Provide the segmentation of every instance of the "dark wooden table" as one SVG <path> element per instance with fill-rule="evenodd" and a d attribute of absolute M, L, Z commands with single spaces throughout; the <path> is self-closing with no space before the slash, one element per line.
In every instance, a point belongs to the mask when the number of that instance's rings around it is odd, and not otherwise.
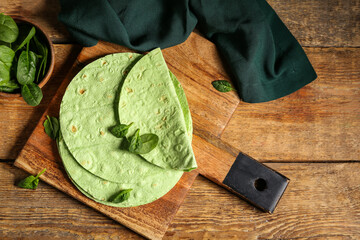
<path fill-rule="evenodd" d="M 291 0 L 268 1 L 302 45 L 318 74 L 317 80 L 293 94 L 271 102 L 258 104 L 240 103 L 220 137 L 231 149 L 244 152 L 284 174 L 292 180 L 275 213 L 271 215 L 261 212 L 203 177 L 198 177 L 166 234 L 165 239 L 179 238 L 212 239 L 360 239 L 360 45 L 360 0 L 307 0 L 303 1 Z M 56 55 L 56 66 L 53 76 L 44 89 L 44 99 L 39 107 L 31 107 L 18 98 L 0 98 L 0 193 L 0 239 L 137 239 L 142 237 L 44 183 L 35 191 L 19 189 L 13 184 L 29 174 L 12 166 L 13 162 L 81 49 L 70 37 L 65 28 L 56 18 L 60 8 L 56 0 L 25 0 L 3 0 L 0 4 L 0 12 L 27 17 L 45 28 L 55 45 Z"/>

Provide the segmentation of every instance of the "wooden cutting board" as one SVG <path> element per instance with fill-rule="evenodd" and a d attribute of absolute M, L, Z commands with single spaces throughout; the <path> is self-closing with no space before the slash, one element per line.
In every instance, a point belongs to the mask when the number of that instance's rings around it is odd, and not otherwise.
<path fill-rule="evenodd" d="M 226 73 L 214 44 L 193 32 L 185 43 L 163 50 L 163 54 L 170 70 L 177 76 L 183 87 L 187 97 L 193 120 L 194 128 L 193 147 L 198 164 L 198 169 L 189 173 L 185 173 L 179 182 L 170 192 L 160 199 L 144 206 L 128 208 L 115 208 L 99 204 L 85 197 L 72 185 L 65 172 L 55 144 L 44 132 L 43 124 L 46 115 L 58 116 L 60 103 L 67 86 L 76 73 L 87 64 L 98 58 L 111 53 L 120 52 L 130 52 L 130 49 L 114 44 L 100 41 L 95 47 L 83 48 L 74 64 L 28 140 L 15 162 L 15 166 L 35 175 L 43 169 L 48 168 L 40 179 L 106 215 L 147 238 L 156 239 L 162 238 L 196 177 L 200 173 L 218 184 L 228 188 L 223 182 L 234 162 L 237 153 L 221 141 L 219 137 L 227 124 L 240 101 L 235 92 L 223 93 L 217 92 L 211 85 L 212 81 L 222 79 L 230 79 Z"/>

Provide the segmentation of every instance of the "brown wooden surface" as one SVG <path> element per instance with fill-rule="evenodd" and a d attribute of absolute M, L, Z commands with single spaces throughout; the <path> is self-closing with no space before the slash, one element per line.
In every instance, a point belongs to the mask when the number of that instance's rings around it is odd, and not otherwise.
<path fill-rule="evenodd" d="M 358 173 L 360 156 L 359 151 L 359 81 L 360 56 L 359 0 L 299 1 L 268 1 L 303 46 L 309 46 L 305 49 L 319 76 L 317 80 L 294 94 L 269 103 L 257 104 L 240 103 L 235 110 L 233 117 L 220 136 L 201 132 L 196 133 L 218 147 L 226 150 L 233 155 L 240 150 L 264 162 L 280 162 L 267 165 L 281 172 L 292 180 L 289 187 L 273 215 L 261 213 L 232 194 L 203 178 L 198 176 L 164 238 L 228 239 L 358 239 L 360 235 L 359 208 L 360 195 Z M 0 179 L 4 186 L 0 190 L 0 239 L 110 239 L 141 238 L 130 231 L 42 182 L 37 191 L 24 190 L 14 187 L 14 183 L 28 174 L 6 163 L 0 163 Z M 76 45 L 56 44 L 57 58 L 56 72 L 47 85 L 43 103 L 37 108 L 28 107 L 21 100 L 0 99 L 0 155 L 4 161 L 15 159 L 50 100 L 80 50 Z M 5 1 L 0 2 L 0 12 L 23 15 L 46 27 L 55 43 L 73 43 L 63 26 L 57 20 L 58 4 L 56 0 L 44 1 Z"/>

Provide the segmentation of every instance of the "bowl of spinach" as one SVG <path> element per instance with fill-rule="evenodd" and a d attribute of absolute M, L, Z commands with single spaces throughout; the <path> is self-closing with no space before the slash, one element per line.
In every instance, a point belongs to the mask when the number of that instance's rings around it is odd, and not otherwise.
<path fill-rule="evenodd" d="M 53 71 L 54 65 L 54 49 L 51 41 L 44 31 L 36 24 L 28 20 L 18 16 L 8 16 L 0 13 L 0 96 L 7 97 L 22 97 L 26 103 L 32 106 L 37 106 L 41 101 L 43 96 L 41 88 L 48 82 Z"/>

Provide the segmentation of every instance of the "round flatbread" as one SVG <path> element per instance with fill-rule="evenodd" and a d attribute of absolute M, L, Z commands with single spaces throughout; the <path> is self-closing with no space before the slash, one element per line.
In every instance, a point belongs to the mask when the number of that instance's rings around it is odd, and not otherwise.
<path fill-rule="evenodd" d="M 119 53 L 106 56 L 91 63 L 84 68 L 77 74 L 69 85 L 61 103 L 60 114 L 60 121 L 62 138 L 59 142 L 59 151 L 66 170 L 69 176 L 75 184 L 84 194 L 101 203 L 112 206 L 125 207 L 142 205 L 156 200 L 172 189 L 184 172 L 175 170 L 165 170 L 145 161 L 142 157 L 120 149 L 121 141 L 110 133 L 109 128 L 118 123 L 117 110 L 119 92 L 127 72 L 142 56 L 138 54 L 128 53 Z M 186 121 L 187 130 L 192 132 L 192 122 L 185 95 L 175 76 L 171 73 L 173 84 L 177 90 Z M 108 201 L 109 197 L 124 189 L 133 189 L 128 200 L 119 204 L 115 204 Z M 104 81 L 108 83 L 103 85 Z"/>
<path fill-rule="evenodd" d="M 185 171 L 189 171 L 196 168 L 197 166 L 191 144 L 191 141 L 186 124 L 186 116 L 184 119 L 184 111 L 181 106 L 173 81 L 159 47 L 143 57 L 132 67 L 123 84 L 120 94 L 118 110 L 120 121 L 125 124 L 134 123 L 130 134 L 134 134 L 135 130 L 140 128 L 140 134 L 151 133 L 156 134 L 159 138 L 159 143 L 155 149 L 141 156 L 151 163 L 166 169 L 176 169 Z"/>

